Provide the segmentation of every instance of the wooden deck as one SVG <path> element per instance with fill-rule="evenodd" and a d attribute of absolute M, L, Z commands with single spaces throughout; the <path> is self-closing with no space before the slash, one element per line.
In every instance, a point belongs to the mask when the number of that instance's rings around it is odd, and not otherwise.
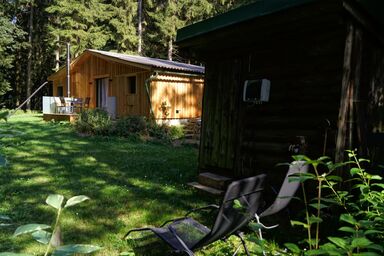
<path fill-rule="evenodd" d="M 50 120 L 59 121 L 68 121 L 72 123 L 73 122 L 77 119 L 78 114 L 74 113 L 64 113 L 66 114 L 54 113 L 50 114 L 44 113 L 43 116 L 43 120 L 46 121 L 52 121 Z"/>

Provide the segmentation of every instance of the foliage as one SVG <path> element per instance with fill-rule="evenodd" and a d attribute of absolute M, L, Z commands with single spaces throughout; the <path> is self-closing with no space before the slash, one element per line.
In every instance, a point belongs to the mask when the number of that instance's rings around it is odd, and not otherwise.
<path fill-rule="evenodd" d="M 147 122 L 144 116 L 130 116 L 128 117 L 124 117 L 120 119 L 117 120 L 114 126 L 114 133 L 119 136 L 128 137 L 132 135 L 146 135 L 147 133 Z"/>
<path fill-rule="evenodd" d="M 292 225 L 302 226 L 306 231 L 308 238 L 302 241 L 306 243 L 305 253 L 297 245 L 290 243 L 284 244 L 294 253 L 308 255 L 383 255 L 384 249 L 382 242 L 384 238 L 384 185 L 381 181 L 382 177 L 378 175 L 373 175 L 367 172 L 362 166 L 365 163 L 369 162 L 369 160 L 358 158 L 354 151 L 347 151 L 351 161 L 335 164 L 326 157 L 321 157 L 314 160 L 304 156 L 295 156 L 294 160 L 303 160 L 313 167 L 314 173 L 302 174 L 291 179 L 296 180 L 300 180 L 302 183 L 305 207 L 305 221 L 291 221 Z M 336 215 L 342 225 L 339 229 L 340 235 L 336 234 L 327 237 L 328 242 L 323 242 L 320 235 L 320 226 L 328 226 L 328 222 L 323 216 L 327 211 L 332 210 L 336 211 L 335 206 L 345 213 Z M 350 165 L 351 182 L 353 182 L 351 191 L 339 189 L 342 178 L 333 174 L 336 169 L 346 165 Z M 311 200 L 306 199 L 307 193 L 303 184 L 311 180 L 317 182 L 317 196 Z"/>
<path fill-rule="evenodd" d="M 5 14 L 5 12 L 0 3 L 0 96 L 4 94 L 11 89 L 9 80 L 11 79 L 11 75 L 10 70 L 14 67 L 14 63 L 16 51 L 25 46 L 26 45 L 19 42 L 25 34 L 17 25 L 13 23 L 11 17 Z"/>
<path fill-rule="evenodd" d="M 101 247 L 92 245 L 82 244 L 76 244 L 61 246 L 61 240 L 62 242 L 60 224 L 62 214 L 65 209 L 73 206 L 90 199 L 86 196 L 82 195 L 73 197 L 69 199 L 63 207 L 64 196 L 56 194 L 51 194 L 46 198 L 46 203 L 57 210 L 57 215 L 55 223 L 52 227 L 48 225 L 44 224 L 28 224 L 20 226 L 16 229 L 13 235 L 15 237 L 26 234 L 30 234 L 36 241 L 42 244 L 47 245 L 44 256 L 46 256 L 52 251 L 52 247 L 54 248 L 52 254 L 54 256 L 60 256 L 78 254 L 86 254 L 94 252 L 101 249 Z M 5 252 L 2 254 L 15 255 L 25 255 L 27 254 L 22 254 Z M 52 229 L 52 233 L 46 230 Z"/>
<path fill-rule="evenodd" d="M 78 132 L 96 135 L 108 135 L 110 132 L 112 127 L 112 123 L 108 113 L 104 110 L 100 109 L 88 109 L 90 110 L 85 110 L 80 113 L 75 123 L 75 128 Z"/>

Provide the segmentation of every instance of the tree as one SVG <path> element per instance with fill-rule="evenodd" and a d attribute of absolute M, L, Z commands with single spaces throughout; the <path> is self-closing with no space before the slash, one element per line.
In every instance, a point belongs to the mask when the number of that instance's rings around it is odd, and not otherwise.
<path fill-rule="evenodd" d="M 0 96 L 3 95 L 11 89 L 11 85 L 10 81 L 12 76 L 12 71 L 14 68 L 14 63 L 15 57 L 17 50 L 21 48 L 25 45 L 20 42 L 25 34 L 16 24 L 15 17 L 10 16 L 7 12 L 7 8 L 4 3 L 0 3 L 0 71 Z"/>

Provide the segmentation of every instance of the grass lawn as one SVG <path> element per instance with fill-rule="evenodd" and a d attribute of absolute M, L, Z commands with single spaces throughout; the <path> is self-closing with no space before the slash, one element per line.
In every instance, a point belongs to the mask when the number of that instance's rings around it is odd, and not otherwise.
<path fill-rule="evenodd" d="M 76 134 L 68 124 L 44 122 L 39 114 L 22 114 L 11 117 L 8 123 L 0 121 L 0 129 L 23 132 L 15 138 L 5 138 L 1 140 L 0 152 L 5 154 L 9 163 L 7 167 L 0 169 L 0 213 L 10 216 L 16 224 L 12 228 L 0 229 L 0 252 L 7 251 L 37 253 L 41 254 L 44 248 L 27 235 L 15 238 L 10 237 L 17 225 L 32 223 L 41 223 L 50 224 L 54 221 L 55 211 L 44 203 L 48 194 L 61 194 L 67 198 L 77 195 L 88 195 L 91 200 L 69 209 L 64 213 L 62 225 L 64 243 L 92 243 L 105 248 L 96 255 L 116 255 L 127 249 L 126 243 L 120 239 L 128 229 L 149 225 L 159 225 L 165 220 L 183 215 L 189 209 L 212 203 L 212 199 L 202 197 L 186 185 L 187 182 L 193 180 L 197 173 L 197 149 L 189 147 L 173 147 L 168 145 L 134 142 L 121 138 L 83 137 Z"/>

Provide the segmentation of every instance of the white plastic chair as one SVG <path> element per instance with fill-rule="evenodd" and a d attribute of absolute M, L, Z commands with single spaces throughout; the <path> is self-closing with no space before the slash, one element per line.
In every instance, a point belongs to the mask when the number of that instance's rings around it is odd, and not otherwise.
<path fill-rule="evenodd" d="M 303 161 L 295 161 L 290 164 L 289 169 L 287 173 L 283 183 L 277 196 L 274 202 L 265 210 L 259 214 L 255 214 L 256 221 L 262 228 L 267 229 L 271 229 L 276 227 L 279 225 L 275 225 L 267 227 L 260 222 L 260 218 L 272 215 L 277 213 L 283 209 L 288 205 L 292 198 L 295 194 L 300 185 L 300 181 L 289 181 L 289 177 L 294 174 L 303 173 L 308 173 L 308 165 Z M 259 229 L 259 236 L 261 240 L 263 239 L 261 229 Z"/>

